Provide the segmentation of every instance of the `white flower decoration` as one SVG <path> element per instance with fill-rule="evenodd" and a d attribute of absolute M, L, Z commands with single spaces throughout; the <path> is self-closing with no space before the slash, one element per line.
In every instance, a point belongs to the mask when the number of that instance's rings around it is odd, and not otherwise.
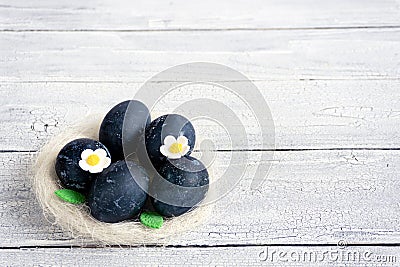
<path fill-rule="evenodd" d="M 79 165 L 84 171 L 88 171 L 91 173 L 99 173 L 110 166 L 111 162 L 111 158 L 107 157 L 107 152 L 103 149 L 98 149 L 94 151 L 90 149 L 87 149 L 82 152 L 81 156 L 82 160 L 79 161 Z"/>
<path fill-rule="evenodd" d="M 160 148 L 160 152 L 165 156 L 170 159 L 178 159 L 184 156 L 189 152 L 190 148 L 188 144 L 188 139 L 184 136 L 179 136 L 177 139 L 173 136 L 170 135 L 164 138 L 164 146 L 163 144 Z"/>

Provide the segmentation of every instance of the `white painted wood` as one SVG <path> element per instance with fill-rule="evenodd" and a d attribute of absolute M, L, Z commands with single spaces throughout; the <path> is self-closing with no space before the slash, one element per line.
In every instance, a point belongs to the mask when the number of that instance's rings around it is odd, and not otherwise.
<path fill-rule="evenodd" d="M 236 69 L 251 79 L 258 80 L 338 79 L 383 79 L 398 80 L 400 75 L 400 29 L 368 29 L 346 30 L 336 30 L 257 31 L 187 32 L 68 32 L 30 32 L 26 33 L 4 32 L 0 33 L 0 56 L 2 60 L 0 67 L 0 81 L 28 82 L 33 81 L 128 81 L 143 82 L 159 72 L 177 64 L 196 61 L 220 63 Z"/>
<path fill-rule="evenodd" d="M 387 148 L 400 147 L 400 135 L 398 128 L 400 117 L 400 80 L 335 80 L 293 81 L 259 81 L 255 82 L 270 107 L 275 125 L 276 148 L 281 149 L 316 148 Z M 141 83 L 45 83 L 0 83 L 0 116 L 2 120 L 0 150 L 38 150 L 53 136 L 90 113 L 101 113 L 105 115 L 112 106 L 126 99 L 132 99 Z M 248 145 L 244 140 L 232 147 L 229 137 L 219 125 L 206 120 L 196 121 L 195 126 L 199 135 L 214 141 L 217 149 L 248 149 L 275 148 L 269 144 L 262 145 L 260 138 L 260 130 L 254 117 L 241 99 L 221 88 L 201 86 L 187 86 L 166 95 L 156 106 L 152 117 L 171 112 L 183 102 L 202 97 L 217 100 L 226 105 L 236 113 L 240 120 L 232 123 L 235 130 L 242 123 L 248 132 Z M 231 135 L 235 139 L 235 131 Z"/>
<path fill-rule="evenodd" d="M 281 1 L 273 0 L 231 1 L 214 1 L 210 0 L 196 1 L 87 1 L 83 2 L 78 0 L 64 1 L 53 1 L 49 0 L 28 2 L 21 0 L 2 0 L 0 8 L 0 29 L 15 30 L 111 30 L 153 30 L 176 29 L 220 29 L 243 28 L 294 28 L 317 27 L 346 27 L 387 26 L 400 25 L 398 0 L 352 0 L 327 1 L 309 0 L 300 2 L 295 0 Z"/>
<path fill-rule="evenodd" d="M 202 226 L 182 236 L 170 239 L 171 245 L 243 245 L 266 244 L 335 244 L 341 240 L 350 243 L 398 243 L 400 236 L 399 221 L 400 217 L 398 188 L 400 188 L 400 180 L 398 179 L 400 156 L 398 151 L 296 151 L 294 152 L 277 152 L 269 175 L 263 186 L 255 190 L 250 190 L 250 186 L 258 160 L 259 153 L 253 152 L 247 154 L 250 158 L 249 168 L 235 189 L 215 204 L 212 217 Z M 30 186 L 31 166 L 33 154 L 21 153 L 0 153 L 0 192 L 0 247 L 72 245 L 93 244 L 90 240 L 73 240 L 70 235 L 44 219 Z M 222 173 L 229 163 L 229 152 L 219 152 L 214 167 L 216 173 Z"/>
<path fill-rule="evenodd" d="M 399 148 L 400 18 L 399 0 L 339 1 L 223 1 L 134 1 L 16 1 L 3 0 L 0 5 L 0 167 L 0 256 L 0 265 L 144 265 L 177 265 L 248 265 L 271 264 L 258 259 L 266 244 L 335 244 L 339 241 L 364 244 L 399 243 L 400 237 L 399 183 L 398 174 L 400 170 L 398 150 L 364 150 L 369 148 Z M 271 109 L 276 126 L 276 147 L 280 149 L 319 149 L 314 151 L 294 151 L 278 152 L 268 179 L 260 189 L 251 192 L 249 188 L 258 160 L 259 152 L 233 152 L 251 156 L 250 168 L 236 189 L 216 204 L 213 216 L 201 227 L 171 241 L 171 248 L 93 249 L 66 249 L 58 246 L 94 244 L 91 240 L 74 238 L 44 218 L 32 192 L 29 180 L 35 153 L 7 152 L 37 150 L 52 136 L 89 112 L 104 112 L 119 101 L 132 97 L 141 84 L 156 73 L 174 65 L 194 61 L 207 61 L 225 64 L 243 73 L 256 83 Z M 215 88 L 200 92 L 211 98 L 224 100 L 237 112 L 249 131 L 249 143 L 230 147 L 220 129 L 206 122 L 198 122 L 199 132 L 217 142 L 218 149 L 265 149 L 257 140 L 258 133 L 248 112 L 236 98 Z M 399 258 L 398 247 L 373 247 L 353 247 L 358 251 Z M 172 94 L 163 99 L 155 113 L 160 114 L 172 109 L 183 101 Z M 279 252 L 326 251 L 337 247 L 274 247 Z M 227 166 L 230 152 L 218 152 L 217 170 L 221 172 Z M 186 88 L 185 97 L 196 98 L 200 90 L 194 86 Z M 377 262 L 352 262 L 353 265 L 378 266 Z M 22 246 L 44 246 L 48 249 L 14 249 Z M 325 150 L 330 148 L 365 148 L 361 150 Z"/>
<path fill-rule="evenodd" d="M 3 251 L 0 255 L 0 264 L 4 266 L 28 266 L 32 265 L 39 266 L 143 266 L 260 266 L 374 266 L 397 266 L 400 260 L 400 253 L 397 247 L 350 247 L 343 249 L 336 247 L 296 247 L 290 246 L 280 247 L 253 246 L 255 247 L 243 247 L 189 248 L 110 248 L 100 249 L 66 248 L 50 249 L 46 248 L 26 249 L 14 249 Z"/>

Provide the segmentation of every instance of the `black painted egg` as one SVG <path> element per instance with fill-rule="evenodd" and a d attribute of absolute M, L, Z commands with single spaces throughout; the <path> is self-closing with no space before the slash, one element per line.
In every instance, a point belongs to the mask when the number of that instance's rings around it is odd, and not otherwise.
<path fill-rule="evenodd" d="M 99 140 L 107 147 L 108 147 L 114 161 L 125 159 L 124 150 L 126 155 L 136 152 L 138 143 L 143 140 L 143 138 L 146 126 L 150 124 L 150 114 L 148 108 L 142 102 L 135 100 L 131 100 L 120 103 L 111 109 L 105 117 L 101 125 L 99 133 Z"/>
<path fill-rule="evenodd" d="M 195 130 L 191 122 L 183 116 L 176 114 L 169 114 L 160 117 L 151 122 L 149 126 L 146 129 L 145 142 L 147 153 L 152 163 L 157 170 L 166 162 L 167 158 L 176 159 L 186 155 L 190 155 L 194 147 L 196 139 Z"/>
<path fill-rule="evenodd" d="M 102 222 L 113 223 L 120 222 L 125 220 L 132 219 L 139 214 L 146 201 L 149 179 L 143 170 L 134 163 L 129 161 L 118 161 L 114 163 L 97 178 L 93 183 L 87 200 L 93 217 Z"/>
<path fill-rule="evenodd" d="M 110 154 L 105 146 L 101 143 L 95 140 L 84 138 L 73 141 L 64 146 L 59 153 L 56 159 L 55 169 L 63 187 L 69 189 L 84 193 L 88 191 L 92 182 L 98 175 L 101 172 L 111 164 Z"/>
<path fill-rule="evenodd" d="M 193 157 L 188 156 L 182 158 L 168 161 L 161 167 L 159 172 L 160 176 L 154 177 L 150 187 L 150 192 L 152 196 L 152 202 L 153 206 L 158 213 L 166 217 L 174 217 L 179 216 L 187 212 L 199 204 L 205 197 L 208 191 L 209 185 L 209 175 L 207 170 L 201 162 Z"/>

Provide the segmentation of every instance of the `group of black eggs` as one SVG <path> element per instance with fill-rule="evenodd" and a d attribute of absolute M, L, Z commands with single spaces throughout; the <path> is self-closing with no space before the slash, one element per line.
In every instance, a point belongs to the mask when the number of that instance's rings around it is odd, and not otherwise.
<path fill-rule="evenodd" d="M 190 121 L 181 115 L 175 114 L 164 115 L 151 122 L 149 110 L 141 101 L 132 100 L 123 102 L 115 106 L 105 117 L 101 125 L 99 133 L 99 141 L 85 138 L 75 140 L 67 144 L 59 153 L 56 160 L 55 169 L 63 188 L 55 192 L 59 197 L 72 203 L 86 203 L 90 210 L 91 215 L 97 220 L 108 223 L 113 223 L 129 220 L 138 220 L 152 228 L 160 228 L 164 217 L 168 218 L 179 216 L 195 208 L 205 197 L 208 190 L 209 178 L 206 168 L 200 161 L 190 156 L 195 144 L 195 131 Z"/>

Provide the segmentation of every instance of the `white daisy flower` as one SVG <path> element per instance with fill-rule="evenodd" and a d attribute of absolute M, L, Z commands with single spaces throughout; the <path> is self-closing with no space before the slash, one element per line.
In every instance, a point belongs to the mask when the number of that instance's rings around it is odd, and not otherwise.
<path fill-rule="evenodd" d="M 94 151 L 90 149 L 87 149 L 82 152 L 81 157 L 82 160 L 79 161 L 79 165 L 84 171 L 88 171 L 91 173 L 99 173 L 110 166 L 111 162 L 111 159 L 107 156 L 107 152 L 103 149 L 98 149 Z"/>
<path fill-rule="evenodd" d="M 188 139 L 184 136 L 179 136 L 177 139 L 173 136 L 170 135 L 164 138 L 164 146 L 163 144 L 160 148 L 160 152 L 165 156 L 170 159 L 178 159 L 184 156 L 189 152 L 190 148 L 188 144 Z"/>

